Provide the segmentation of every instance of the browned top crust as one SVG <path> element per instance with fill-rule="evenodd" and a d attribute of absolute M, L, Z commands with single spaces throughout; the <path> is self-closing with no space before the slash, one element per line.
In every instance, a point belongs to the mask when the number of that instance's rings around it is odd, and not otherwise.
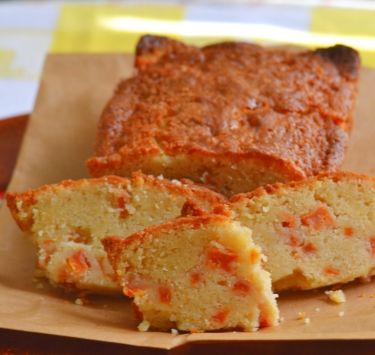
<path fill-rule="evenodd" d="M 138 70 L 137 75 L 120 83 L 113 97 L 104 110 L 99 126 L 95 157 L 87 161 L 93 170 L 97 161 L 118 161 L 120 156 L 123 164 L 149 156 L 161 154 L 171 155 L 184 154 L 224 155 L 229 154 L 248 155 L 261 154 L 287 161 L 307 176 L 322 171 L 334 171 L 342 162 L 348 137 L 352 124 L 352 115 L 356 93 L 359 65 L 359 54 L 351 48 L 340 45 L 326 49 L 293 51 L 277 48 L 265 48 L 247 43 L 221 43 L 199 48 L 166 38 L 148 35 L 141 38 L 137 46 L 135 64 Z"/>

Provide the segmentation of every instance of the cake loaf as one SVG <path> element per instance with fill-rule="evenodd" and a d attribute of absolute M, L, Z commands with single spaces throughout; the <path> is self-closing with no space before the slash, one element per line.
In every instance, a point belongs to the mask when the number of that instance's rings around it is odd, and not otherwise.
<path fill-rule="evenodd" d="M 349 173 L 325 174 L 299 182 L 284 184 L 276 184 L 262 187 L 248 194 L 242 194 L 232 197 L 230 206 L 235 219 L 252 230 L 254 242 L 261 247 L 267 258 L 266 269 L 271 273 L 274 289 L 278 291 L 286 289 L 308 289 L 348 282 L 360 277 L 366 277 L 373 274 L 375 269 L 375 178 Z"/>
<path fill-rule="evenodd" d="M 22 230 L 28 232 L 38 251 L 38 266 L 52 283 L 74 288 L 97 292 L 121 292 L 114 280 L 114 274 L 101 243 L 101 237 L 114 234 L 126 237 L 151 225 L 167 221 L 180 215 L 184 204 L 197 211 L 210 211 L 215 204 L 223 201 L 223 197 L 207 189 L 196 186 L 188 182 L 173 181 L 135 173 L 131 179 L 111 176 L 95 179 L 69 180 L 20 193 L 6 193 L 7 202 L 13 216 Z"/>
<path fill-rule="evenodd" d="M 301 179 L 318 173 L 335 171 L 342 163 L 352 123 L 352 115 L 356 95 L 359 66 L 359 56 L 355 50 L 342 45 L 311 51 L 261 47 L 253 44 L 229 42 L 216 44 L 198 48 L 167 38 L 147 35 L 142 37 L 137 45 L 135 63 L 138 73 L 134 76 L 121 82 L 103 112 L 99 123 L 95 154 L 86 162 L 91 174 L 95 177 L 111 174 L 126 176 L 139 169 L 148 174 L 163 175 L 169 178 L 187 178 L 209 185 L 228 196 L 241 192 L 247 192 L 267 183 L 282 182 Z"/>
<path fill-rule="evenodd" d="M 262 255 L 260 249 L 253 243 L 250 230 L 231 220 L 228 216 L 214 215 L 179 218 L 161 225 L 150 227 L 127 238 L 109 237 L 103 239 L 103 243 L 125 293 L 128 297 L 133 297 L 138 316 L 142 321 L 139 326 L 139 330 L 146 330 L 150 327 L 163 330 L 174 329 L 193 332 L 224 329 L 253 331 L 261 327 L 276 325 L 278 321 L 278 311 L 274 294 L 272 293 L 270 276 L 262 267 Z"/>

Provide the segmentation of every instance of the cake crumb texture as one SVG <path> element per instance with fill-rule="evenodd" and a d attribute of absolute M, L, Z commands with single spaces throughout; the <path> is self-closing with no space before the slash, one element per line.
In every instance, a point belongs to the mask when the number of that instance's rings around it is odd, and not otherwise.
<path fill-rule="evenodd" d="M 233 211 L 234 218 L 252 230 L 254 242 L 261 247 L 268 261 L 264 266 L 271 274 L 275 291 L 287 289 L 308 289 L 332 285 L 338 283 L 344 283 L 373 274 L 375 269 L 375 178 L 357 174 L 340 172 L 333 174 L 323 174 L 303 181 L 286 184 L 277 184 L 265 186 L 247 194 L 240 194 L 232 198 L 230 207 Z M 267 206 L 268 212 L 264 214 L 264 206 Z"/>
<path fill-rule="evenodd" d="M 124 238 L 151 225 L 161 223 L 180 215 L 184 204 L 188 203 L 196 211 L 210 211 L 216 204 L 225 201 L 222 196 L 204 188 L 196 186 L 187 181 L 177 183 L 135 172 L 130 179 L 112 176 L 95 179 L 69 180 L 53 185 L 47 185 L 40 188 L 19 193 L 7 193 L 7 202 L 13 216 L 21 229 L 29 234 L 37 249 L 38 257 L 38 267 L 52 283 L 70 288 L 84 289 L 95 292 L 121 292 L 115 280 L 115 275 L 100 241 L 102 237 L 111 234 L 120 235 Z"/>
<path fill-rule="evenodd" d="M 275 296 L 272 292 L 270 275 L 262 268 L 261 251 L 252 241 L 249 230 L 225 216 L 212 215 L 179 218 L 161 225 L 148 228 L 127 238 L 109 237 L 104 239 L 103 243 L 120 281 L 125 295 L 133 298 L 139 316 L 154 329 L 169 330 L 177 329 L 182 331 L 195 332 L 224 329 L 254 331 L 259 328 L 278 324 L 278 312 Z"/>

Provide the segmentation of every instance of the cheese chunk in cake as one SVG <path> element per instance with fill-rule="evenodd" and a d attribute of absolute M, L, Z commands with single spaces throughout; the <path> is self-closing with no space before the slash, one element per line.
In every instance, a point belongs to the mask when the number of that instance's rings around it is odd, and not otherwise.
<path fill-rule="evenodd" d="M 335 174 L 326 174 L 299 182 L 265 186 L 247 194 L 241 194 L 231 199 L 231 208 L 236 220 L 253 230 L 254 242 L 261 247 L 268 260 L 265 266 L 271 274 L 275 290 L 294 289 L 308 289 L 346 282 L 373 274 L 375 269 L 375 178 L 351 173 L 337 173 Z"/>
<path fill-rule="evenodd" d="M 23 231 L 28 232 L 38 251 L 38 265 L 48 279 L 56 284 L 92 291 L 120 291 L 114 280 L 114 275 L 101 243 L 101 238 L 112 233 L 125 237 L 148 226 L 166 221 L 180 215 L 182 206 L 187 202 L 197 210 L 209 211 L 215 203 L 223 202 L 223 197 L 207 189 L 196 186 L 190 183 L 157 178 L 136 173 L 130 179 L 112 176 L 95 179 L 69 180 L 53 185 L 47 185 L 40 188 L 19 193 L 6 193 L 7 202 L 15 220 Z"/>
<path fill-rule="evenodd" d="M 263 269 L 261 250 L 253 243 L 250 230 L 226 216 L 215 215 L 184 217 L 156 226 L 150 227 L 127 238 L 109 237 L 102 240 L 126 296 L 133 297 L 141 323 L 138 329 L 145 330 L 149 327 L 156 329 L 167 330 L 172 328 L 192 332 L 229 329 L 235 330 L 253 331 L 261 327 L 276 325 L 278 321 L 278 311 L 274 294 L 272 293 L 269 273 Z"/>

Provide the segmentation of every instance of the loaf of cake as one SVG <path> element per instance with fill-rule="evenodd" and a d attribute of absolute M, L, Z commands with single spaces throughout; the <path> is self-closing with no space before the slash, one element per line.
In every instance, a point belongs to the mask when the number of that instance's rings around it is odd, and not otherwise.
<path fill-rule="evenodd" d="M 360 277 L 365 277 L 374 273 L 375 267 L 375 178 L 351 173 L 337 173 L 333 174 L 323 174 L 303 181 L 286 184 L 276 184 L 263 187 L 247 194 L 239 194 L 231 199 L 231 208 L 235 219 L 252 230 L 254 242 L 261 247 L 267 258 L 266 268 L 271 274 L 274 290 L 278 291 L 286 289 L 308 289 L 348 282 Z"/>
<path fill-rule="evenodd" d="M 146 331 L 149 327 L 162 330 L 175 329 L 192 332 L 226 329 L 236 330 L 253 331 L 261 327 L 276 325 L 278 321 L 278 310 L 274 294 L 272 293 L 270 276 L 262 267 L 262 251 L 253 243 L 250 230 L 231 220 L 228 216 L 212 215 L 204 216 L 184 217 L 156 226 L 152 226 L 125 239 L 121 236 L 104 238 L 103 243 L 123 289 L 124 294 L 134 298 L 136 313 L 141 322 L 138 329 Z"/>
<path fill-rule="evenodd" d="M 121 292 L 114 280 L 113 269 L 109 263 L 101 243 L 101 238 L 108 235 L 120 235 L 124 238 L 151 225 L 167 221 L 180 215 L 182 207 L 186 202 L 194 211 L 210 211 L 215 204 L 223 201 L 223 197 L 207 189 L 196 186 L 188 182 L 173 181 L 135 173 L 131 179 L 112 176 L 95 179 L 84 179 L 76 181 L 67 180 L 55 185 L 47 185 L 37 189 L 19 193 L 6 193 L 7 202 L 13 216 L 22 230 L 28 232 L 38 251 L 38 266 L 52 283 L 74 288 L 98 292 Z"/>
<path fill-rule="evenodd" d="M 352 115 L 357 89 L 359 57 L 355 50 L 341 45 L 312 51 L 261 47 L 253 44 L 228 42 L 198 48 L 167 38 L 147 35 L 141 38 L 136 49 L 135 65 L 138 70 L 136 75 L 121 82 L 103 112 L 99 124 L 95 154 L 86 162 L 91 174 L 95 177 L 111 174 L 126 176 L 139 169 L 146 173 L 155 175 L 162 174 L 169 178 L 186 178 L 205 183 L 228 196 L 241 192 L 247 192 L 263 184 L 301 179 L 322 172 L 335 171 L 342 163 L 352 123 Z"/>

